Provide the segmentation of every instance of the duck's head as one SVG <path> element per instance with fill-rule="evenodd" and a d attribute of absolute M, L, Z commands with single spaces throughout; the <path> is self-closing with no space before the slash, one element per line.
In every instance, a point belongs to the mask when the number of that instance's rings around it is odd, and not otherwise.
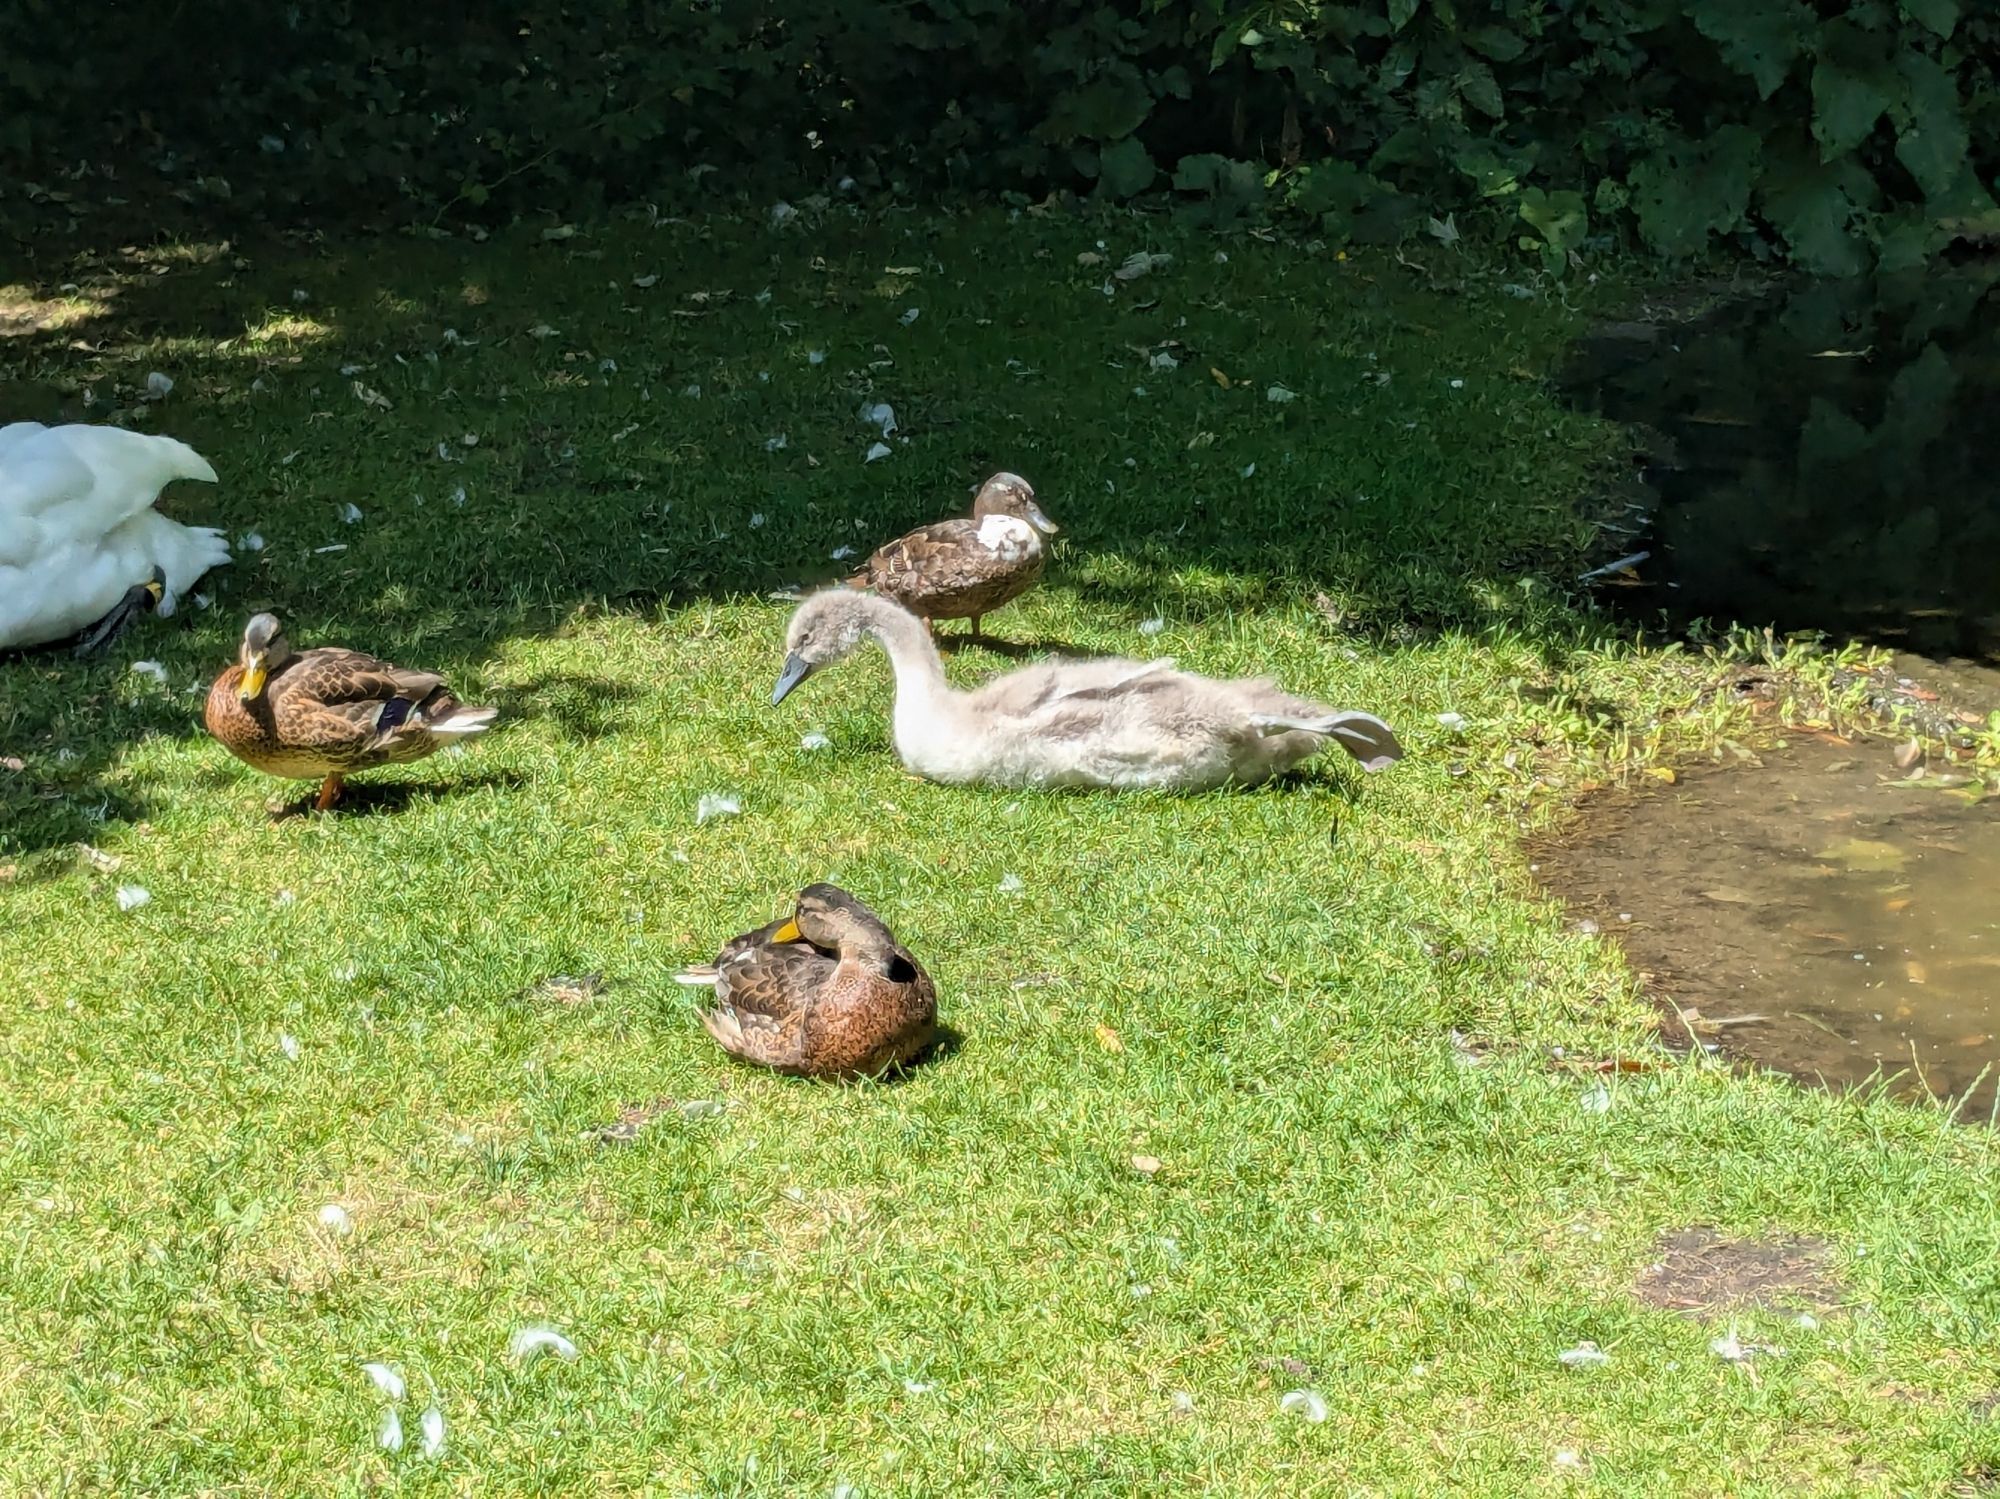
<path fill-rule="evenodd" d="M 771 935 L 776 942 L 806 941 L 822 949 L 846 952 L 873 950 L 889 942 L 887 930 L 877 915 L 850 892 L 831 884 L 818 882 L 800 891 L 792 918 Z"/>
<path fill-rule="evenodd" d="M 263 692 L 268 676 L 291 658 L 292 649 L 276 616 L 267 612 L 254 615 L 246 625 L 239 651 L 239 663 L 242 673 L 237 694 L 244 701 L 253 701 Z"/>
<path fill-rule="evenodd" d="M 982 485 L 974 502 L 973 517 L 979 520 L 991 515 L 1007 515 L 1023 520 L 1044 534 L 1055 535 L 1060 528 L 1039 508 L 1031 485 L 1019 475 L 1003 471 L 993 475 Z"/>
<path fill-rule="evenodd" d="M 832 589 L 810 596 L 794 614 L 787 629 L 785 665 L 772 693 L 772 705 L 777 705 L 813 672 L 850 654 L 868 632 L 884 602 L 869 594 L 851 589 Z"/>

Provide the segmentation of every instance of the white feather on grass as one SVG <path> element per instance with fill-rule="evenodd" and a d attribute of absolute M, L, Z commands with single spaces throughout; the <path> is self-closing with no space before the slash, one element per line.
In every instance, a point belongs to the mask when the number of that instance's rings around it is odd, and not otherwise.
<path fill-rule="evenodd" d="M 560 1332 L 545 1326 L 526 1326 L 515 1331 L 508 1341 L 509 1356 L 523 1364 L 531 1363 L 545 1353 L 552 1353 L 565 1360 L 574 1360 L 578 1355 L 578 1347 Z"/>
<path fill-rule="evenodd" d="M 401 1376 L 387 1364 L 379 1361 L 370 1361 L 361 1365 L 361 1370 L 382 1394 L 392 1401 L 401 1401 L 405 1394 L 405 1384 Z"/>
<path fill-rule="evenodd" d="M 1328 1414 L 1327 1404 L 1323 1396 L 1315 1390 L 1300 1389 L 1287 1392 L 1280 1400 L 1279 1407 L 1281 1412 L 1300 1414 L 1309 1423 L 1317 1424 L 1325 1421 Z"/>

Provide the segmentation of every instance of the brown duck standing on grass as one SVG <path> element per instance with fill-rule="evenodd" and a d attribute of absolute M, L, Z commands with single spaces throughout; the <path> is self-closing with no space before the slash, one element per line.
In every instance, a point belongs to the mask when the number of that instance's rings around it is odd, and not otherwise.
<path fill-rule="evenodd" d="M 934 620 L 969 618 L 972 638 L 980 638 L 981 617 L 1015 599 L 1039 581 L 1047 559 L 1042 537 L 1060 530 L 1039 508 L 1031 485 L 1017 474 L 1002 472 L 992 475 L 979 489 L 969 518 L 957 518 L 921 527 L 879 548 L 850 583 L 894 600 L 924 620 L 928 629 Z"/>
<path fill-rule="evenodd" d="M 403 669 L 358 652 L 335 647 L 294 651 L 275 615 L 260 612 L 246 625 L 237 662 L 218 677 L 207 696 L 204 719 L 208 731 L 240 760 L 265 773 L 289 779 L 322 779 L 315 809 L 325 811 L 338 800 L 345 775 L 385 764 L 413 761 L 488 729 L 498 709 L 462 705 L 437 674 Z"/>
<path fill-rule="evenodd" d="M 713 965 L 694 966 L 676 976 L 682 984 L 713 987 L 716 1004 L 702 1014 L 704 1026 L 723 1049 L 739 1059 L 790 1075 L 834 1079 L 874 1076 L 917 1058 L 934 1040 L 936 1000 L 932 979 L 868 906 L 838 886 L 818 882 L 799 893 L 793 915 L 730 940 Z"/>

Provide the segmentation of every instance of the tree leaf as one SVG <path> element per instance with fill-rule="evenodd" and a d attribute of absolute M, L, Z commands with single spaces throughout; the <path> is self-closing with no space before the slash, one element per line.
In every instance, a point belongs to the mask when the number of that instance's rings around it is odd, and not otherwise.
<path fill-rule="evenodd" d="M 1331 230 L 1344 227 L 1344 221 L 1357 214 L 1385 190 L 1379 181 L 1355 165 L 1336 158 L 1312 163 L 1299 169 L 1292 176 L 1287 195 L 1289 205 L 1299 211 L 1321 218 L 1324 226 Z"/>
<path fill-rule="evenodd" d="M 1722 126 L 1705 144 L 1679 141 L 1632 167 L 1628 183 L 1642 235 L 1654 249 L 1678 258 L 1700 252 L 1713 234 L 1733 232 L 1741 223 L 1748 208 L 1761 157 L 1761 137 L 1747 126 Z"/>
<path fill-rule="evenodd" d="M 1421 5 L 1422 0 L 1389 0 L 1389 15 L 1392 32 L 1400 32 L 1413 19 Z"/>
<path fill-rule="evenodd" d="M 1969 139 L 1954 78 L 1936 60 L 1919 52 L 1907 51 L 1898 59 L 1898 68 L 1907 86 L 1907 108 L 1899 111 L 1896 157 L 1914 177 L 1927 198 L 1940 198 L 1954 186 L 1967 160 Z"/>
<path fill-rule="evenodd" d="M 1848 155 L 1866 140 L 1884 113 L 1893 105 L 1901 102 L 1904 92 L 1902 81 L 1886 64 L 1880 50 L 1882 42 L 1845 23 L 1831 23 L 1825 29 L 1825 40 L 1811 78 L 1814 101 L 1813 135 L 1821 144 L 1821 160 L 1826 163 Z"/>
<path fill-rule="evenodd" d="M 1521 192 L 1519 213 L 1521 218 L 1538 231 L 1550 249 L 1564 255 L 1581 244 L 1588 230 L 1588 210 L 1581 194 L 1573 191 L 1546 192 L 1538 187 L 1528 187 Z"/>
<path fill-rule="evenodd" d="M 1203 195 L 1207 200 L 1190 216 L 1198 222 L 1221 223 L 1239 217 L 1254 208 L 1263 198 L 1262 176 L 1254 162 L 1236 160 L 1212 153 L 1201 153 L 1183 157 L 1177 164 L 1172 183 L 1177 190 Z"/>
<path fill-rule="evenodd" d="M 1152 112 L 1152 94 L 1137 74 L 1128 69 L 1107 73 L 1060 96 L 1041 130 L 1045 137 L 1057 142 L 1081 140 L 1112 141 L 1130 134 Z"/>
<path fill-rule="evenodd" d="M 1471 141 L 1454 155 L 1453 164 L 1476 183 L 1483 197 L 1497 197 L 1510 195 L 1519 189 L 1521 181 L 1533 167 L 1537 152 L 1532 148 L 1508 154 L 1495 141 Z"/>
<path fill-rule="evenodd" d="M 1528 41 L 1516 30 L 1501 26 L 1488 26 L 1468 32 L 1462 38 L 1467 46 L 1493 60 L 1504 63 L 1519 59 L 1528 49 Z"/>
<path fill-rule="evenodd" d="M 1855 218 L 1871 204 L 1875 186 L 1865 170 L 1851 158 L 1829 163 L 1812 161 L 1809 151 L 1798 149 L 1782 153 L 1766 172 L 1760 195 L 1760 210 L 1778 231 L 1799 268 L 1823 275 L 1856 275 L 1867 268 L 1867 257 L 1853 227 Z"/>
<path fill-rule="evenodd" d="M 1498 119 L 1503 116 L 1505 107 L 1500 87 L 1490 66 L 1483 62 L 1469 60 L 1457 75 L 1457 88 L 1468 103 L 1490 117 Z"/>
<path fill-rule="evenodd" d="M 1960 13 L 1959 0 L 1902 0 L 1901 7 L 1904 13 L 1929 29 L 1942 39 L 1949 40 L 1955 29 Z"/>
<path fill-rule="evenodd" d="M 1726 66 L 1753 79 L 1762 98 L 1769 98 L 1787 79 L 1817 21 L 1809 7 L 1786 0 L 1759 0 L 1759 4 L 1741 0 L 1689 0 L 1689 15 L 1702 35 L 1717 43 Z"/>
<path fill-rule="evenodd" d="M 1157 167 L 1145 147 L 1136 137 L 1129 136 L 1104 147 L 1099 155 L 1099 180 L 1102 190 L 1110 196 L 1121 199 L 1132 197 L 1144 192 L 1152 186 L 1158 175 Z"/>
<path fill-rule="evenodd" d="M 1800 430 L 1798 467 L 1809 477 L 1809 482 L 1822 482 L 1826 477 L 1822 470 L 1841 468 L 1866 452 L 1869 445 L 1868 429 L 1846 412 L 1818 395 L 1811 397 L 1807 419 Z"/>

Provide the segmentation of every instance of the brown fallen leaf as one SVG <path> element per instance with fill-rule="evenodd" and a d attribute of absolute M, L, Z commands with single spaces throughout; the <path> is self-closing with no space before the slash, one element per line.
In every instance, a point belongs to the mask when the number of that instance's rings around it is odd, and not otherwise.
<path fill-rule="evenodd" d="M 1908 772 L 1922 761 L 1924 752 L 1922 743 L 1919 739 L 1913 738 L 1895 747 L 1893 754 L 1893 762 L 1899 771 Z"/>
<path fill-rule="evenodd" d="M 1922 985 L 1927 983 L 1927 970 L 1924 964 L 1916 960 L 1911 960 L 1905 963 L 1906 978 L 1910 983 Z"/>
<path fill-rule="evenodd" d="M 1119 1033 L 1108 1024 L 1098 1023 L 1095 1027 L 1095 1036 L 1100 1047 L 1107 1053 L 1120 1054 L 1125 1051 L 1125 1046 Z"/>
<path fill-rule="evenodd" d="M 531 987 L 529 995 L 564 1005 L 576 1005 L 588 1002 L 602 992 L 607 987 L 601 973 L 578 976 L 564 974 L 552 976 Z"/>
<path fill-rule="evenodd" d="M 1993 1037 L 1989 1033 L 1975 1033 L 1957 1039 L 1954 1044 L 1960 1047 L 1967 1048 L 1979 1047 L 1988 1043 Z"/>
<path fill-rule="evenodd" d="M 1232 381 L 1224 372 L 1217 368 L 1211 367 L 1209 371 L 1210 375 L 1222 389 L 1227 390 L 1232 388 Z"/>
<path fill-rule="evenodd" d="M 1885 910 L 1890 913 L 1900 912 L 1908 908 L 1914 902 L 1912 897 L 1897 897 L 1889 900 L 1885 903 Z"/>
<path fill-rule="evenodd" d="M 588 1132 L 600 1145 L 628 1145 L 633 1143 L 642 1128 L 677 1107 L 676 1099 L 669 1097 L 660 1097 L 645 1103 L 635 1103 L 622 1106 L 617 1120 Z"/>
<path fill-rule="evenodd" d="M 1701 891 L 1704 898 L 1721 903 L 1754 905 L 1766 903 L 1761 898 L 1733 887 L 1723 886 Z"/>

